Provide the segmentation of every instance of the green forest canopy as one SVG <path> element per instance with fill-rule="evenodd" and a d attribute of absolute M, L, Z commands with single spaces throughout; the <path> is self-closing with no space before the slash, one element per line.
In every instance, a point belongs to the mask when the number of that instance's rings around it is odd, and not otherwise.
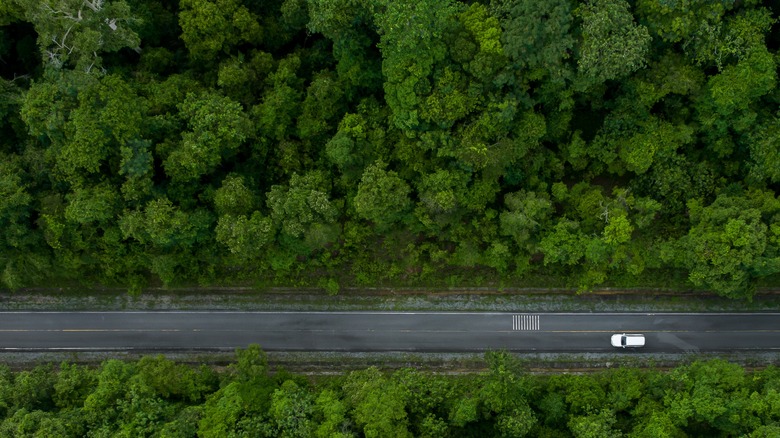
<path fill-rule="evenodd" d="M 276 437 L 367 438 L 531 437 L 552 438 L 773 437 L 780 435 L 780 370 L 773 367 L 747 373 L 741 366 L 720 360 L 697 362 L 666 371 L 618 367 L 591 374 L 532 375 L 525 373 L 515 358 L 507 353 L 487 353 L 488 372 L 446 376 L 404 368 L 388 374 L 373 367 L 334 376 L 312 378 L 270 369 L 264 353 L 255 345 L 237 352 L 236 361 L 224 370 L 178 364 L 160 356 L 147 356 L 133 363 L 110 359 L 95 368 L 70 363 L 38 366 L 32 370 L 12 372 L 5 366 L 0 366 L 0 437 L 16 438 L 33 437 L 160 437 L 171 438 Z"/>
<path fill-rule="evenodd" d="M 0 6 L 0 279 L 6 288 L 77 281 L 131 286 L 264 281 L 279 285 L 303 280 L 329 286 L 424 282 L 428 279 L 490 278 L 513 286 L 541 276 L 586 290 L 605 283 L 666 285 L 673 277 L 729 297 L 749 297 L 757 284 L 780 273 L 780 90 L 777 86 L 780 2 L 753 0 L 502 0 L 466 2 L 447 0 L 102 0 L 4 0 Z"/>

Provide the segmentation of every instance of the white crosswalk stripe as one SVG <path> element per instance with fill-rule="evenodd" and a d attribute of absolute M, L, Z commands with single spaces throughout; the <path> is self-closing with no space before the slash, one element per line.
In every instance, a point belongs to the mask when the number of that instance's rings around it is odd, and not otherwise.
<path fill-rule="evenodd" d="M 529 314 L 519 314 L 517 315 L 512 315 L 512 330 L 517 331 L 536 331 L 540 330 L 540 320 L 539 315 Z"/>

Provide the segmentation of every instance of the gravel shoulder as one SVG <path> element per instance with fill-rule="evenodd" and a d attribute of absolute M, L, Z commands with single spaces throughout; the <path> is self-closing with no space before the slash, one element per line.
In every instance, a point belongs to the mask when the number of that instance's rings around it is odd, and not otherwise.
<path fill-rule="evenodd" d="M 296 289 L 278 288 L 259 290 L 248 288 L 209 288 L 147 289 L 141 295 L 131 296 L 121 289 L 25 289 L 13 292 L 0 291 L 0 310 L 10 311 L 19 310 L 175 310 L 338 311 L 361 310 L 436 311 L 573 312 L 669 312 L 772 311 L 780 310 L 780 290 L 762 290 L 750 301 L 735 301 L 700 292 L 676 292 L 650 289 L 622 290 L 604 289 L 583 294 L 561 289 L 502 289 L 454 288 L 443 290 L 405 289 L 343 289 L 338 295 L 330 295 L 319 289 Z"/>

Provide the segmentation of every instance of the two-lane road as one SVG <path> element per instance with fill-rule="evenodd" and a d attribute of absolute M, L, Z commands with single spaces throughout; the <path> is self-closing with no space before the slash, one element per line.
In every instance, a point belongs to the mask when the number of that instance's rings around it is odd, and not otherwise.
<path fill-rule="evenodd" d="M 195 350 L 232 349 L 254 343 L 269 351 L 381 351 L 470 352 L 497 349 L 544 352 L 598 352 L 615 351 L 608 340 L 613 333 L 644 333 L 647 339 L 645 352 L 689 352 L 751 350 L 780 350 L 780 313 L 546 313 L 530 314 L 451 312 L 183 312 L 0 312 L 0 351 L 37 350 Z"/>

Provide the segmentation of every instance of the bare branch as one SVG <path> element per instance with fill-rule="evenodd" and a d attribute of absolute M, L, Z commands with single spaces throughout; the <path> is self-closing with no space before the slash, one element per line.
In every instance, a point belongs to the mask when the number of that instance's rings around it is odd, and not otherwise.
<path fill-rule="evenodd" d="M 599 217 L 603 218 L 605 222 L 609 223 L 609 210 L 608 206 L 603 203 L 603 201 L 600 201 L 600 206 L 602 209 L 602 211 Z"/>
<path fill-rule="evenodd" d="M 81 10 L 79 10 L 77 16 L 74 17 L 72 13 L 67 11 L 58 9 L 58 10 L 53 9 L 50 5 L 44 5 L 44 8 L 49 11 L 53 15 L 59 15 L 58 19 L 59 18 L 65 18 L 74 21 L 81 21 L 82 19 L 81 14 Z"/>
<path fill-rule="evenodd" d="M 101 10 L 104 2 L 103 0 L 95 0 L 91 1 L 87 0 L 84 0 L 84 4 L 95 12 L 97 12 Z"/>
<path fill-rule="evenodd" d="M 61 41 L 57 41 L 56 35 L 52 37 L 52 40 L 57 47 L 64 50 L 67 50 L 67 54 L 73 53 L 72 52 L 74 47 L 66 45 L 66 40 L 72 28 L 72 25 L 66 32 L 61 39 Z"/>
<path fill-rule="evenodd" d="M 49 62 L 56 68 L 61 68 L 63 64 L 63 62 L 60 57 L 60 54 L 49 51 L 46 52 L 47 56 L 48 54 Z"/>

